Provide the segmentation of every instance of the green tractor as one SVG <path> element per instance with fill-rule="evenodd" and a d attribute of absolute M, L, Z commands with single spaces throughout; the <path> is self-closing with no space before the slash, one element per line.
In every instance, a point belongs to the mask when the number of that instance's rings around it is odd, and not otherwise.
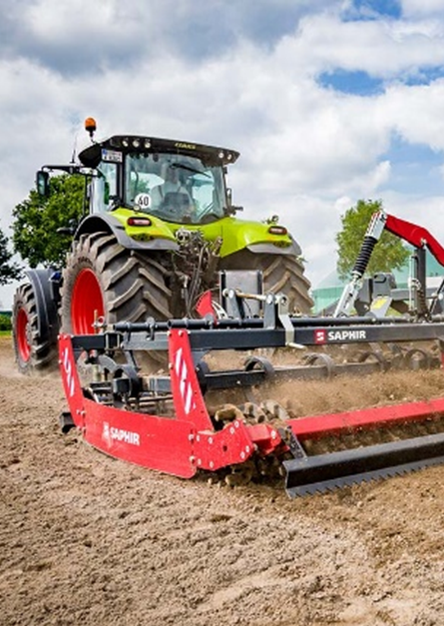
<path fill-rule="evenodd" d="M 41 195 L 48 195 L 50 171 L 60 170 L 69 174 L 80 173 L 87 177 L 86 213 L 73 231 L 73 241 L 63 269 L 35 269 L 27 271 L 28 281 L 16 290 L 13 307 L 13 336 L 18 368 L 25 373 L 46 369 L 56 362 L 58 332 L 89 334 L 94 332 L 94 323 L 101 318 L 109 323 L 126 320 L 136 322 L 150 317 L 160 320 L 195 315 L 196 304 L 204 291 L 217 289 L 219 272 L 223 270 L 257 270 L 262 271 L 264 290 L 287 294 L 290 311 L 306 314 L 311 310 L 310 284 L 304 275 L 300 247 L 286 229 L 273 218 L 263 223 L 239 220 L 235 215 L 242 209 L 233 205 L 226 183 L 227 166 L 235 162 L 240 153 L 216 147 L 137 135 L 117 135 L 100 142 L 94 141 L 95 122 L 90 117 L 85 125 L 91 136 L 91 144 L 79 153 L 79 165 L 45 166 L 37 173 L 37 188 Z"/>

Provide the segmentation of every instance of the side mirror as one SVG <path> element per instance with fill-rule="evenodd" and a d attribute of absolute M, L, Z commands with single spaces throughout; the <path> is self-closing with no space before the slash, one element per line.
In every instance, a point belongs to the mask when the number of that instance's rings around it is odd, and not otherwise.
<path fill-rule="evenodd" d="M 227 188 L 226 191 L 228 206 L 231 207 L 232 203 L 232 190 L 231 188 Z"/>
<path fill-rule="evenodd" d="M 49 197 L 49 173 L 45 171 L 39 170 L 36 175 L 36 186 L 39 196 L 44 197 Z"/>
<path fill-rule="evenodd" d="M 238 211 L 243 211 L 243 207 L 239 206 L 234 206 L 232 203 L 232 192 L 231 188 L 227 188 L 227 203 L 228 205 L 224 210 L 225 215 L 229 216 L 230 215 L 235 215 Z"/>

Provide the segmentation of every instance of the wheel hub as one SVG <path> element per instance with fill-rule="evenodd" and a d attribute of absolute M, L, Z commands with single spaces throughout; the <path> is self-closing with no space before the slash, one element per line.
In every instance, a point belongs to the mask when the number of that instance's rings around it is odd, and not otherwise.
<path fill-rule="evenodd" d="M 28 338 L 28 325 L 29 321 L 27 312 L 24 308 L 20 308 L 18 312 L 16 326 L 17 346 L 19 354 L 21 359 L 25 362 L 29 361 L 31 354 L 31 347 Z"/>
<path fill-rule="evenodd" d="M 72 331 L 76 334 L 94 334 L 94 323 L 99 317 L 103 317 L 105 313 L 102 291 L 96 276 L 91 269 L 85 268 L 80 271 L 78 275 L 72 292 L 71 307 L 71 319 Z"/>

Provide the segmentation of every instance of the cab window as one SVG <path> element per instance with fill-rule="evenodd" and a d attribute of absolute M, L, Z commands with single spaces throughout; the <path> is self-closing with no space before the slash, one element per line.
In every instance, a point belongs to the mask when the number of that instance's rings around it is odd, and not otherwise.
<path fill-rule="evenodd" d="M 91 185 L 91 192 L 92 196 L 91 200 L 92 210 L 95 213 L 109 210 L 111 202 L 117 195 L 117 166 L 113 163 L 102 162 L 98 168 L 98 175 L 93 178 Z"/>

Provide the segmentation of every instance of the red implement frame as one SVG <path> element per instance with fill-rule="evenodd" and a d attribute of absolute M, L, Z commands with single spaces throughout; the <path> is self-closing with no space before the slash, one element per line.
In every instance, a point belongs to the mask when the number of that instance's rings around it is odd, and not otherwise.
<path fill-rule="evenodd" d="M 185 478 L 191 478 L 198 469 L 215 470 L 228 466 L 245 462 L 258 448 L 266 454 L 275 450 L 282 442 L 276 430 L 268 425 L 250 428 L 242 420 L 235 420 L 221 430 L 215 431 L 205 405 L 195 371 L 187 332 L 182 330 L 171 330 L 169 334 L 169 351 L 171 384 L 176 417 L 165 417 L 126 411 L 98 403 L 84 396 L 79 379 L 70 335 L 61 335 L 59 339 L 60 366 L 65 393 L 74 424 L 81 430 L 84 438 L 88 443 L 111 456 L 143 466 Z"/>
<path fill-rule="evenodd" d="M 299 441 L 359 430 L 376 428 L 444 416 L 444 398 L 423 402 L 417 402 L 339 413 L 292 419 L 285 422 L 287 433 L 268 424 L 249 425 L 237 418 L 217 432 L 207 411 L 195 369 L 187 330 L 171 329 L 169 333 L 169 350 L 171 387 L 176 417 L 167 417 L 127 411 L 99 403 L 85 396 L 79 380 L 71 337 L 63 334 L 59 339 L 60 363 L 63 383 L 73 422 L 82 432 L 84 439 L 93 446 L 110 455 L 145 467 L 189 479 L 200 469 L 214 470 L 243 463 L 255 453 L 264 456 L 287 451 L 288 428 Z"/>

